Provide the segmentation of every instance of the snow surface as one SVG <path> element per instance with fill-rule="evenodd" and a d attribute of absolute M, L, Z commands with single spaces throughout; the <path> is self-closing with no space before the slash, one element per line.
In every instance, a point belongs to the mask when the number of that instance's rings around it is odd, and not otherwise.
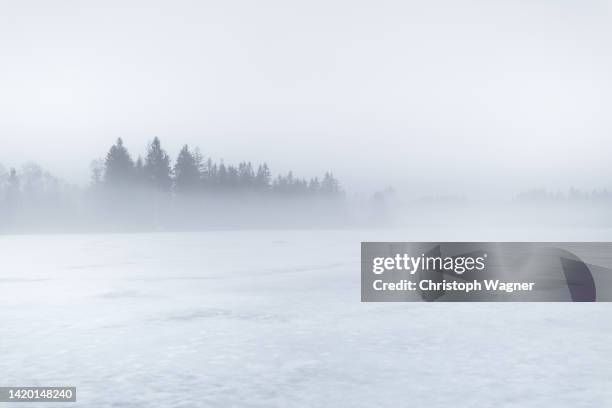
<path fill-rule="evenodd" d="M 225 232 L 77 235 L 0 236 L 0 386 L 76 386 L 78 402 L 51 406 L 84 407 L 595 407 L 612 406 L 612 304 L 464 303 L 360 303 L 360 241 L 513 240 L 610 240 L 610 230 L 476 231 L 466 233 L 442 231 L 317 231 L 229 231 Z M 13 404 L 22 408 L 49 404 Z"/>

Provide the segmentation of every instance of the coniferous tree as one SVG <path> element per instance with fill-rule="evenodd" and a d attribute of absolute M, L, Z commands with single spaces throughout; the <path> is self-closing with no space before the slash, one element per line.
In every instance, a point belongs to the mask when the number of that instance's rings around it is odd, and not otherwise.
<path fill-rule="evenodd" d="M 25 199 L 32 203 L 39 202 L 46 202 L 50 205 L 50 200 L 58 198 L 60 184 L 58 180 L 36 163 L 31 162 L 26 164 L 22 168 L 21 177 L 21 189 Z"/>
<path fill-rule="evenodd" d="M 301 178 L 303 179 L 297 179 L 294 184 L 295 186 L 294 190 L 296 194 L 303 195 L 307 193 L 308 193 L 308 183 L 305 179 Z"/>
<path fill-rule="evenodd" d="M 161 147 L 160 139 L 156 137 L 148 147 L 144 162 L 139 156 L 135 164 L 119 138 L 116 144 L 112 146 L 106 158 L 102 181 L 109 185 L 124 185 L 141 183 L 169 192 L 173 182 L 176 193 L 183 193 L 208 190 L 229 191 L 254 190 L 263 192 L 268 191 L 294 196 L 318 195 L 337 196 L 343 193 L 338 181 L 331 172 L 326 172 L 322 180 L 315 178 L 308 180 L 296 177 L 291 170 L 285 175 L 279 175 L 273 180 L 267 163 L 260 164 L 255 172 L 250 162 L 240 162 L 238 166 L 226 165 L 222 161 L 217 165 L 211 158 L 205 160 L 198 147 L 191 152 L 186 144 L 179 153 L 175 166 L 171 169 L 169 156 Z M 100 167 L 92 164 L 92 186 L 100 182 Z"/>
<path fill-rule="evenodd" d="M 91 177 L 91 185 L 95 188 L 99 187 L 102 183 L 104 171 L 104 162 L 99 159 L 92 161 L 90 165 Z"/>
<path fill-rule="evenodd" d="M 231 165 L 230 164 L 227 168 L 227 186 L 231 189 L 235 189 L 239 184 L 239 179 L 238 170 L 235 166 Z"/>
<path fill-rule="evenodd" d="M 323 179 L 321 183 L 320 191 L 324 194 L 330 196 L 338 195 L 341 192 L 338 181 L 336 180 L 331 172 L 326 172 Z"/>
<path fill-rule="evenodd" d="M 134 165 L 129 153 L 124 146 L 121 138 L 118 138 L 116 144 L 111 147 L 106 157 L 105 166 L 104 180 L 107 185 L 114 187 L 126 186 L 132 181 Z"/>
<path fill-rule="evenodd" d="M 204 160 L 204 157 L 199 147 L 196 147 L 194 150 L 193 155 L 196 166 L 198 170 L 200 180 L 202 180 L 207 170 L 206 168 L 207 164 Z"/>
<path fill-rule="evenodd" d="M 274 181 L 272 185 L 272 190 L 277 193 L 286 193 L 288 190 L 289 186 L 289 182 L 288 177 L 282 176 L 283 175 L 278 175 L 276 179 Z"/>
<path fill-rule="evenodd" d="M 146 177 L 144 167 L 144 163 L 142 157 L 139 155 L 135 163 L 134 168 L 134 179 L 136 185 L 143 186 L 146 184 Z"/>
<path fill-rule="evenodd" d="M 311 179 L 308 185 L 308 187 L 309 193 L 314 195 L 319 193 L 320 187 L 320 183 L 317 177 Z"/>
<path fill-rule="evenodd" d="M 189 150 L 188 145 L 185 145 L 181 150 L 179 154 L 174 168 L 175 178 L 175 191 L 178 193 L 192 193 L 196 191 L 199 185 L 200 177 L 200 171 L 195 158 Z"/>
<path fill-rule="evenodd" d="M 5 192 L 7 180 L 8 178 L 8 173 L 6 173 L 4 168 L 1 163 L 0 166 L 0 201 L 1 201 L 3 197 L 3 193 Z"/>
<path fill-rule="evenodd" d="M 266 190 L 270 188 L 271 175 L 270 171 L 266 163 L 259 166 L 257 172 L 255 179 L 255 184 L 259 190 Z"/>
<path fill-rule="evenodd" d="M 9 211 L 19 211 L 21 198 L 21 187 L 20 185 L 21 181 L 19 176 L 14 168 L 11 168 L 6 178 L 6 188 L 4 196 L 4 201 Z"/>
<path fill-rule="evenodd" d="M 20 179 L 15 168 L 11 168 L 9 172 L 8 181 L 8 186 L 7 191 L 9 198 L 15 198 L 19 196 L 20 192 Z"/>
<path fill-rule="evenodd" d="M 227 187 L 228 181 L 228 173 L 226 167 L 222 161 L 219 165 L 217 170 L 215 179 L 215 183 L 219 188 L 224 189 Z"/>
<path fill-rule="evenodd" d="M 160 139 L 156 136 L 148 148 L 144 166 L 144 173 L 147 181 L 150 185 L 159 190 L 165 192 L 169 191 L 172 183 L 170 163 L 170 159 L 167 153 L 161 147 Z"/>
<path fill-rule="evenodd" d="M 251 188 L 254 184 L 255 180 L 255 176 L 251 162 L 245 163 L 247 162 L 241 162 L 238 169 L 239 180 L 239 184 L 244 188 Z"/>
<path fill-rule="evenodd" d="M 204 168 L 203 166 L 202 182 L 205 189 L 213 189 L 216 187 L 217 171 L 218 173 L 217 166 L 210 157 L 205 163 Z"/>

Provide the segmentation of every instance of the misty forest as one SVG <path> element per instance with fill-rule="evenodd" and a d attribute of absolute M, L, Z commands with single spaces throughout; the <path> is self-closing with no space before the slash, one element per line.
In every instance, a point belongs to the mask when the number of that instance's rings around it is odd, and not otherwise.
<path fill-rule="evenodd" d="M 119 137 L 103 158 L 94 160 L 90 164 L 91 180 L 88 186 L 80 187 L 61 181 L 35 163 L 26 164 L 19 169 L 0 167 L 0 232 L 89 231 L 146 231 L 254 228 L 329 228 L 354 226 L 477 225 L 519 224 L 582 225 L 612 225 L 610 206 L 612 195 L 608 190 L 586 192 L 573 188 L 566 193 L 537 189 L 517 194 L 513 200 L 492 202 L 471 197 L 447 196 L 442 190 L 439 196 L 399 198 L 393 188 L 389 187 L 365 197 L 354 193 L 349 199 L 337 180 L 330 171 L 309 180 L 296 176 L 292 171 L 274 177 L 267 163 L 255 164 L 244 161 L 237 165 L 227 164 L 204 156 L 200 149 L 184 145 L 173 162 L 156 136 L 148 145 L 143 155 L 133 156 Z"/>
<path fill-rule="evenodd" d="M 19 172 L 14 168 L 6 169 L 0 165 L 0 228 L 6 230 L 58 228 L 115 230 L 120 229 L 164 229 L 169 228 L 192 229 L 252 226 L 309 225 L 319 220 L 326 223 L 342 220 L 345 212 L 344 193 L 338 181 L 331 172 L 308 180 L 296 176 L 292 172 L 274 177 L 267 163 L 254 165 L 250 162 L 241 162 L 236 166 L 204 157 L 199 148 L 191 149 L 185 144 L 174 162 L 163 148 L 160 139 L 155 137 L 147 147 L 145 154 L 134 159 L 120 137 L 110 148 L 104 159 L 93 160 L 90 165 L 91 181 L 89 187 L 83 188 L 65 183 L 34 163 L 25 164 Z"/>

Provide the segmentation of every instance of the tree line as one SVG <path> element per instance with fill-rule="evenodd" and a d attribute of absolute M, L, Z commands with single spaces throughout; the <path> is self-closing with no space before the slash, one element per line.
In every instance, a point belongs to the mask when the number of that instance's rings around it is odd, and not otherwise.
<path fill-rule="evenodd" d="M 599 201 L 607 201 L 612 200 L 612 192 L 606 189 L 600 190 L 595 189 L 591 191 L 586 191 L 571 187 L 567 192 L 557 191 L 556 192 L 541 188 L 527 191 L 521 193 L 516 196 L 516 200 L 522 202 L 551 202 L 590 201 L 594 202 Z"/>
<path fill-rule="evenodd" d="M 0 231 L 106 231 L 195 230 L 217 228 L 273 228 L 342 225 L 348 221 L 349 213 L 343 191 L 335 177 L 329 171 L 321 178 L 303 179 L 291 172 L 273 177 L 268 165 L 245 162 L 233 165 L 204 156 L 198 148 L 192 149 L 184 145 L 173 161 L 165 150 L 159 138 L 154 138 L 148 145 L 143 155 L 133 158 L 121 138 L 112 145 L 103 159 L 95 160 L 91 163 L 91 183 L 86 188 L 65 183 L 34 163 L 28 163 L 19 169 L 0 167 Z"/>
<path fill-rule="evenodd" d="M 97 188 L 130 189 L 137 187 L 153 189 L 160 192 L 182 195 L 207 194 L 217 194 L 227 192 L 256 192 L 266 194 L 275 194 L 295 196 L 323 196 L 332 197 L 344 195 L 338 181 L 330 171 L 320 179 L 316 177 L 309 180 L 297 177 L 290 171 L 285 175 L 279 175 L 274 179 L 266 162 L 255 166 L 250 162 L 242 162 L 237 165 L 226 165 L 222 160 L 218 163 L 209 158 L 205 158 L 198 147 L 192 150 L 187 145 L 183 145 L 173 165 L 168 153 L 162 148 L 160 139 L 156 136 L 147 147 L 145 155 L 134 160 L 120 137 L 111 147 L 103 160 L 94 160 L 91 165 L 92 185 Z"/>
<path fill-rule="evenodd" d="M 0 164 L 0 204 L 13 204 L 22 203 L 22 201 L 31 202 L 43 201 L 48 202 L 52 201 L 59 197 L 66 192 L 71 193 L 72 187 L 64 184 L 41 167 L 35 163 L 30 162 L 24 165 L 19 173 L 14 167 L 7 170 Z"/>

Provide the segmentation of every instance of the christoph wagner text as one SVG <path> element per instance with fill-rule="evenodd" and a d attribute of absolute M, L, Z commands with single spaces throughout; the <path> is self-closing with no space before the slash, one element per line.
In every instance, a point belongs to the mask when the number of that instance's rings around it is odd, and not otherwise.
<path fill-rule="evenodd" d="M 535 282 L 505 282 L 498 280 L 485 280 L 482 282 L 476 281 L 468 282 L 448 281 L 444 280 L 440 282 L 436 282 L 429 280 L 422 280 L 417 283 L 409 280 L 403 280 L 396 282 L 384 282 L 381 280 L 375 280 L 373 283 L 373 289 L 377 291 L 414 291 L 418 288 L 422 291 L 453 291 L 469 293 L 476 291 L 482 291 L 484 286 L 485 291 L 497 291 L 509 293 L 517 291 L 532 291 L 534 287 Z"/>
<path fill-rule="evenodd" d="M 373 265 L 372 272 L 375 274 L 381 274 L 386 271 L 399 270 L 407 271 L 412 275 L 421 270 L 448 271 L 452 271 L 460 275 L 467 271 L 471 271 L 476 270 L 481 271 L 486 268 L 485 263 L 486 253 L 481 257 L 437 257 L 421 255 L 416 257 L 405 254 L 398 254 L 394 257 L 377 257 L 373 259 Z"/>

